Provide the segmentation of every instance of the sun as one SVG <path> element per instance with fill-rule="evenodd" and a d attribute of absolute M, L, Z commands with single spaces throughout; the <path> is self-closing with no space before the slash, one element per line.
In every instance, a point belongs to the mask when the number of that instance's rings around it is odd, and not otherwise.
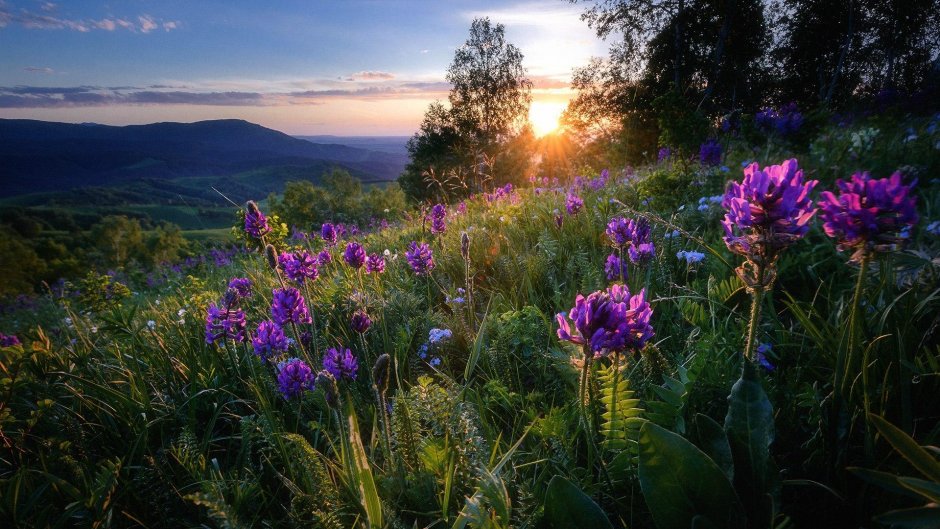
<path fill-rule="evenodd" d="M 534 134 L 538 137 L 541 137 L 551 133 L 557 129 L 559 125 L 559 119 L 566 106 L 564 102 L 532 102 L 529 111 L 529 118 L 532 125 Z"/>

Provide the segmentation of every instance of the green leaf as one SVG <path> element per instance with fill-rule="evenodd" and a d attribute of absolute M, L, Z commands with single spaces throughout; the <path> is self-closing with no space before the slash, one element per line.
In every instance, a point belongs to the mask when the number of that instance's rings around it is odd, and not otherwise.
<path fill-rule="evenodd" d="M 940 526 L 940 508 L 936 507 L 920 507 L 908 509 L 894 510 L 878 516 L 872 519 L 878 523 L 889 525 L 893 527 L 900 528 L 922 529 L 928 527 L 936 527 Z"/>
<path fill-rule="evenodd" d="M 348 427 L 348 437 L 347 464 L 360 496 L 360 501 L 365 511 L 370 528 L 379 529 L 383 527 L 383 515 L 379 496 L 364 447 L 362 443 L 355 411 L 351 401 L 347 399 L 345 403 L 345 409 Z"/>
<path fill-rule="evenodd" d="M 936 503 L 940 503 L 940 483 L 932 482 L 910 477 L 898 477 L 898 482 L 905 487 L 919 494 L 930 501 Z"/>
<path fill-rule="evenodd" d="M 932 481 L 940 482 L 940 463 L 928 452 L 917 444 L 915 440 L 883 418 L 873 414 L 869 414 L 869 419 L 888 442 L 906 459 L 917 469 Z"/>
<path fill-rule="evenodd" d="M 545 498 L 545 518 L 554 529 L 575 529 L 594 528 L 601 529 L 613 527 L 603 510 L 586 494 L 564 477 L 557 475 L 550 480 Z"/>
<path fill-rule="evenodd" d="M 721 425 L 706 415 L 697 414 L 694 420 L 696 431 L 697 441 L 696 445 L 714 461 L 732 483 L 734 478 L 734 464 L 731 450 L 727 435 Z"/>
<path fill-rule="evenodd" d="M 640 430 L 639 477 L 641 488 L 656 525 L 660 529 L 689 529 L 696 517 L 700 517 L 699 526 L 704 527 L 706 522 L 718 527 L 731 529 L 744 527 L 745 519 L 742 506 L 730 482 L 715 462 L 686 439 L 651 422 L 646 422 Z"/>
<path fill-rule="evenodd" d="M 898 476 L 894 474 L 857 467 L 849 467 L 846 469 L 867 482 L 892 492 L 914 498 L 919 498 L 919 496 L 900 484 Z"/>
<path fill-rule="evenodd" d="M 774 437 L 773 410 L 768 398 L 761 385 L 755 364 L 745 360 L 741 378 L 733 385 L 729 398 L 729 407 L 724 426 L 732 453 L 734 462 L 734 484 L 748 510 L 748 519 L 757 520 L 772 518 L 773 513 L 763 512 L 761 506 L 767 504 L 762 498 L 766 493 L 774 494 L 778 483 L 775 467 L 770 460 L 769 446 Z"/>

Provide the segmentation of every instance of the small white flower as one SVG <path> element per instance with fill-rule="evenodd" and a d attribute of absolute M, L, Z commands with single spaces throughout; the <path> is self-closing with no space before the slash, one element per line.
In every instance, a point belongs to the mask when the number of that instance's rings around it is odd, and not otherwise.
<path fill-rule="evenodd" d="M 184 325 L 185 323 L 185 319 L 181 319 L 176 322 L 180 325 Z"/>
<path fill-rule="evenodd" d="M 385 257 L 389 257 L 391 255 L 391 251 L 390 250 L 386 248 L 383 253 L 383 254 Z"/>
<path fill-rule="evenodd" d="M 383 213 L 389 213 L 390 211 L 390 209 L 389 208 L 385 208 L 383 211 L 385 212 Z"/>
<path fill-rule="evenodd" d="M 72 327 L 73 325 L 73 321 L 71 317 L 68 317 L 64 318 L 64 321 L 67 326 Z"/>
<path fill-rule="evenodd" d="M 148 320 L 146 325 L 150 330 L 154 330 L 156 326 L 156 322 L 153 320 Z"/>
<path fill-rule="evenodd" d="M 91 330 L 92 333 L 97 333 L 98 331 L 98 327 L 96 326 L 92 326 L 90 330 Z"/>
<path fill-rule="evenodd" d="M 185 308 L 182 308 L 178 310 L 177 315 L 182 318 L 187 312 Z"/>
<path fill-rule="evenodd" d="M 160 299 L 156 299 L 154 303 L 159 306 L 161 304 L 161 300 Z"/>

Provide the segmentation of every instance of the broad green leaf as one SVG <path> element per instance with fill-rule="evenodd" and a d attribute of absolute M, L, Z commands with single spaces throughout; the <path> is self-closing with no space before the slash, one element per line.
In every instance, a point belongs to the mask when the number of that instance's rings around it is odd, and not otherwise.
<path fill-rule="evenodd" d="M 899 481 L 899 476 L 890 473 L 855 467 L 849 467 L 846 469 L 867 482 L 892 492 L 914 498 L 919 498 L 920 496 L 901 485 Z"/>
<path fill-rule="evenodd" d="M 906 459 L 917 469 L 932 481 L 940 482 L 940 463 L 928 452 L 916 443 L 917 442 L 901 430 L 881 417 L 869 413 L 869 419 L 888 442 Z"/>
<path fill-rule="evenodd" d="M 727 436 L 721 425 L 706 415 L 697 414 L 694 420 L 697 438 L 697 446 L 717 464 L 731 482 L 734 478 L 734 464 L 731 450 Z"/>
<path fill-rule="evenodd" d="M 890 525 L 895 528 L 902 528 L 921 529 L 931 527 L 940 527 L 940 507 L 920 507 L 916 508 L 896 510 L 875 517 L 874 521 L 883 524 Z"/>
<path fill-rule="evenodd" d="M 745 527 L 745 519 L 742 506 L 730 482 L 720 468 L 704 453 L 684 438 L 648 421 L 641 427 L 639 443 L 639 480 L 646 501 L 658 529 L 689 529 L 696 517 L 701 517 L 700 526 L 707 521 L 716 527 L 731 529 Z"/>
<path fill-rule="evenodd" d="M 379 496 L 361 438 L 354 408 L 351 401 L 347 399 L 345 403 L 345 409 L 347 418 L 349 451 L 347 451 L 348 463 L 360 495 L 360 500 L 365 511 L 370 528 L 378 529 L 383 527 L 383 515 Z"/>
<path fill-rule="evenodd" d="M 940 483 L 932 482 L 910 477 L 899 477 L 898 482 L 905 487 L 919 494 L 933 503 L 940 503 Z"/>
<path fill-rule="evenodd" d="M 580 529 L 593 528 L 601 529 L 613 527 L 603 510 L 586 494 L 564 477 L 556 474 L 549 483 L 545 498 L 545 518 L 554 529 Z"/>

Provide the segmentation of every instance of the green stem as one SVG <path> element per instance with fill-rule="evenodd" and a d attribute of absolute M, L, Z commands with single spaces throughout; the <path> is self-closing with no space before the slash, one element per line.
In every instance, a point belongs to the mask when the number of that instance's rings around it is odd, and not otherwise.
<path fill-rule="evenodd" d="M 760 323 L 760 319 L 761 307 L 764 293 L 764 289 L 760 286 L 753 287 L 751 310 L 749 322 L 747 338 L 744 353 L 744 358 L 749 361 L 754 361 L 753 352 L 755 347 L 757 331 Z"/>
<path fill-rule="evenodd" d="M 861 333 L 859 309 L 864 290 L 864 286 L 870 259 L 868 255 L 863 255 L 860 260 L 858 274 L 851 307 L 847 342 L 842 363 L 837 374 L 839 378 L 837 387 L 844 393 L 846 389 L 846 385 L 850 379 L 857 359 Z"/>

